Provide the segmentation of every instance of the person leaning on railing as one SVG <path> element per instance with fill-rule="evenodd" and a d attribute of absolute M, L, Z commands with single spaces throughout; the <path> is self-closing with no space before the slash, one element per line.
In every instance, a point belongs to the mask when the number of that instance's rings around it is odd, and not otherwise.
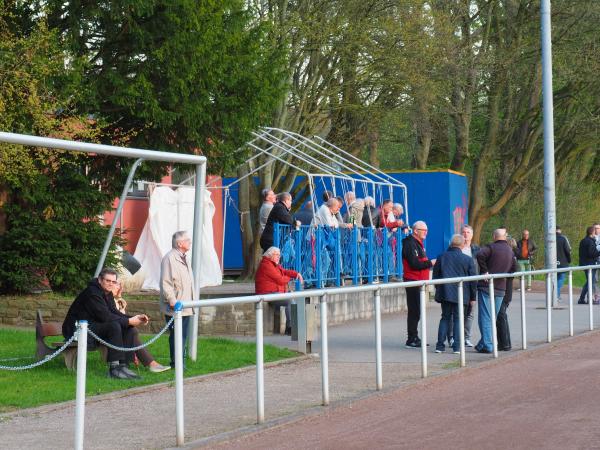
<path fill-rule="evenodd" d="M 292 203 L 292 198 L 291 194 L 287 192 L 284 192 L 277 195 L 277 201 L 271 211 L 267 220 L 265 228 L 260 239 L 260 245 L 264 252 L 266 250 L 274 244 L 274 224 L 276 223 L 294 226 L 294 221 L 290 211 Z"/>
<path fill-rule="evenodd" d="M 255 276 L 255 294 L 285 293 L 288 289 L 288 284 L 291 280 L 295 279 L 303 284 L 303 278 L 301 274 L 293 270 L 285 269 L 279 264 L 281 253 L 280 248 L 272 246 L 265 251 L 262 258 Z M 286 327 L 285 334 L 291 334 L 291 309 L 289 300 L 273 301 L 271 304 L 275 307 L 284 306 L 286 311 Z"/>

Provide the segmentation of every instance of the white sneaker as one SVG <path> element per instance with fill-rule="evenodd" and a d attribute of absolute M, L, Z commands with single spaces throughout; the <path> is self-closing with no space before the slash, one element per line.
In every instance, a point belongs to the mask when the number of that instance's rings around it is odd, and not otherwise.
<path fill-rule="evenodd" d="M 154 373 L 158 373 L 166 371 L 171 369 L 171 367 L 169 366 L 164 366 L 160 364 L 156 364 L 158 365 L 149 366 L 148 369 L 150 372 Z"/>
<path fill-rule="evenodd" d="M 474 347 L 474 344 L 468 339 L 465 340 L 465 345 L 468 347 Z"/>

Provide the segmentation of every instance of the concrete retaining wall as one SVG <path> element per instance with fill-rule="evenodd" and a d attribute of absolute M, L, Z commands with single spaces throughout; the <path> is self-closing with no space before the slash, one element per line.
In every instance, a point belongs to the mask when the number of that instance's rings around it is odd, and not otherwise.
<path fill-rule="evenodd" d="M 0 297 L 0 324 L 22 326 L 34 326 L 36 310 L 41 309 L 45 320 L 53 322 L 62 322 L 72 301 L 50 299 L 40 296 L 21 296 L 17 297 L 5 296 Z M 201 308 L 200 323 L 200 334 L 217 335 L 253 335 L 255 331 L 255 312 L 253 304 Z M 329 297 L 328 304 L 329 324 L 336 324 L 357 319 L 366 319 L 372 317 L 374 309 L 373 293 L 353 293 L 333 295 Z M 150 317 L 151 321 L 148 327 L 141 328 L 143 332 L 156 333 L 164 326 L 164 317 L 159 313 L 158 300 L 128 301 L 128 313 L 133 314 L 144 313 Z M 405 289 L 392 289 L 381 292 L 381 307 L 382 313 L 398 312 L 406 309 Z M 264 324 L 265 334 L 272 334 L 274 325 L 274 311 L 269 305 L 264 311 Z"/>

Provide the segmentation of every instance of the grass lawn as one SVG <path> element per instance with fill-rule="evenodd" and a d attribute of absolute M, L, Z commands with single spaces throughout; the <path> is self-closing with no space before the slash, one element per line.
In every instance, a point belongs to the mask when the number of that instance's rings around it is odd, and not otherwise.
<path fill-rule="evenodd" d="M 62 354 L 51 361 L 36 368 L 23 371 L 9 371 L 0 369 L 0 413 L 14 410 L 75 399 L 76 373 L 66 369 Z M 201 338 L 198 347 L 198 359 L 195 363 L 188 359 L 186 363 L 186 377 L 223 371 L 255 364 L 255 345 L 222 338 Z M 135 370 L 142 376 L 142 380 L 114 380 L 107 377 L 107 364 L 101 361 L 100 352 L 88 352 L 86 391 L 88 397 L 109 392 L 174 380 L 174 369 L 155 375 L 142 366 Z M 0 366 L 23 366 L 34 362 L 35 348 L 35 331 L 10 329 L 0 329 Z M 164 335 L 149 347 L 150 352 L 159 363 L 168 364 L 169 360 L 168 337 Z M 265 345 L 264 352 L 265 363 L 297 356 L 293 351 Z M 141 336 L 146 340 L 153 336 Z"/>

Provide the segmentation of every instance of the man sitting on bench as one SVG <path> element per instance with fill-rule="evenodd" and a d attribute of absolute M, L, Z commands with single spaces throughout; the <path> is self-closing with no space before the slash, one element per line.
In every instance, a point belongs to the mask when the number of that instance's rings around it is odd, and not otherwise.
<path fill-rule="evenodd" d="M 63 335 L 67 340 L 73 335 L 76 329 L 75 322 L 79 320 L 87 320 L 89 329 L 101 338 L 109 343 L 119 347 L 133 347 L 138 334 L 136 327 L 143 324 L 147 324 L 150 319 L 144 314 L 132 316 L 119 312 L 116 307 L 112 291 L 113 285 L 117 283 L 117 271 L 105 267 L 100 273 L 97 279 L 93 279 L 88 285 L 77 297 L 70 307 L 62 326 Z M 133 360 L 133 352 L 125 352 L 108 348 L 108 355 L 107 359 L 109 366 L 108 377 L 122 379 L 139 379 L 140 377 L 126 366 Z M 91 336 L 89 342 L 93 342 Z"/>

